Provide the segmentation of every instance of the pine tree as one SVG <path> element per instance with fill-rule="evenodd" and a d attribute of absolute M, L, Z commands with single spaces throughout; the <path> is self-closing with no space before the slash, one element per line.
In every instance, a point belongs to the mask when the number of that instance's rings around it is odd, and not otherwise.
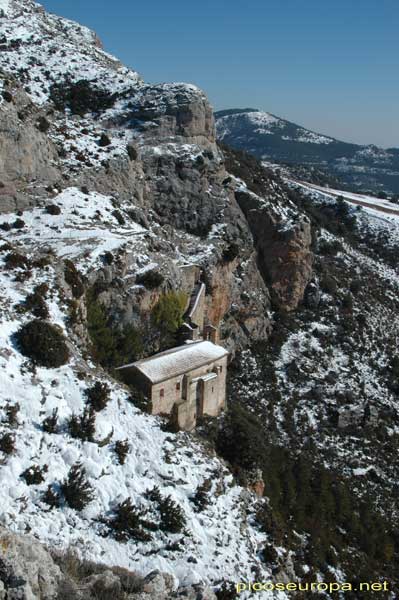
<path fill-rule="evenodd" d="M 44 419 L 42 425 L 44 431 L 48 433 L 56 433 L 58 424 L 58 408 L 57 408 L 53 410 L 52 414 Z"/>
<path fill-rule="evenodd" d="M 180 533 L 186 525 L 186 521 L 184 513 L 182 509 L 171 497 L 172 496 L 168 496 L 161 500 L 159 504 L 161 519 L 160 528 L 164 531 L 172 533 Z"/>
<path fill-rule="evenodd" d="M 149 541 L 152 539 L 151 535 L 144 530 L 145 526 L 150 525 L 143 518 L 140 512 L 134 507 L 130 498 L 128 498 L 117 506 L 114 517 L 108 520 L 107 524 L 113 531 L 115 539 L 125 542 L 129 539 L 134 539 L 138 541 Z"/>
<path fill-rule="evenodd" d="M 89 441 L 93 442 L 95 434 L 95 420 L 96 418 L 94 409 L 91 407 L 86 407 L 81 415 L 72 415 L 68 423 L 68 428 L 71 436 L 75 438 L 80 439 L 84 441 Z"/>
<path fill-rule="evenodd" d="M 94 497 L 93 490 L 86 478 L 86 473 L 84 467 L 79 463 L 72 466 L 67 477 L 61 485 L 61 490 L 68 505 L 72 508 L 79 511 L 83 509 Z"/>
<path fill-rule="evenodd" d="M 119 464 L 123 465 L 130 450 L 130 446 L 127 440 L 118 440 L 115 444 L 115 452 L 118 456 Z"/>
<path fill-rule="evenodd" d="M 97 381 L 93 386 L 85 390 L 85 394 L 88 399 L 90 405 L 94 410 L 98 412 L 104 409 L 107 405 L 110 399 L 110 387 L 104 382 Z"/>
<path fill-rule="evenodd" d="M 59 494 L 55 491 L 51 485 L 49 485 L 46 491 L 43 496 L 42 500 L 48 505 L 52 508 L 56 507 L 56 508 L 60 506 L 60 498 Z"/>

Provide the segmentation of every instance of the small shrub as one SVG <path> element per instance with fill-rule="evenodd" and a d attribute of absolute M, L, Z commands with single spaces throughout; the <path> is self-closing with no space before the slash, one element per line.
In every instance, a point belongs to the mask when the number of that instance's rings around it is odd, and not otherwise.
<path fill-rule="evenodd" d="M 48 205 L 47 205 L 45 209 L 46 213 L 50 214 L 51 215 L 56 216 L 61 214 L 61 209 L 58 205 L 52 204 Z"/>
<path fill-rule="evenodd" d="M 103 410 L 106 406 L 110 399 L 110 390 L 109 386 L 105 383 L 97 381 L 91 388 L 89 388 L 84 392 L 87 397 L 90 405 L 96 412 Z"/>
<path fill-rule="evenodd" d="M 9 405 L 5 408 L 6 418 L 6 422 L 9 426 L 14 428 L 18 426 L 18 414 L 20 409 L 20 405 L 17 403 L 13 405 Z"/>
<path fill-rule="evenodd" d="M 130 446 L 127 440 L 118 440 L 115 444 L 115 453 L 117 454 L 119 463 L 121 465 L 125 464 L 126 458 L 130 450 Z"/>
<path fill-rule="evenodd" d="M 145 497 L 151 501 L 156 502 L 158 503 L 162 501 L 162 496 L 160 492 L 160 490 L 158 486 L 154 486 L 151 490 L 147 490 L 145 494 Z"/>
<path fill-rule="evenodd" d="M 13 454 L 15 451 L 15 436 L 10 433 L 4 433 L 0 438 L 0 449 L 4 454 L 9 455 Z"/>
<path fill-rule="evenodd" d="M 80 80 L 74 83 L 67 78 L 64 82 L 53 84 L 50 89 L 50 97 L 57 109 L 63 111 L 68 108 L 74 114 L 83 116 L 86 112 L 99 112 L 111 107 L 115 100 L 116 96 L 107 91 L 97 88 L 90 82 L 86 80 Z"/>
<path fill-rule="evenodd" d="M 187 297 L 185 293 L 172 291 L 162 295 L 154 307 L 151 312 L 151 319 L 153 324 L 158 328 L 162 335 L 167 336 L 175 333 L 183 323 L 183 316 L 187 301 Z"/>
<path fill-rule="evenodd" d="M 206 479 L 197 489 L 192 501 L 194 503 L 197 512 L 204 510 L 210 502 L 210 495 L 209 493 L 212 486 L 212 482 L 211 479 Z"/>
<path fill-rule="evenodd" d="M 95 413 L 93 407 L 86 407 L 81 415 L 77 415 L 73 414 L 68 422 L 68 428 L 70 435 L 74 438 L 79 439 L 83 441 L 88 441 L 93 442 L 95 434 Z"/>
<path fill-rule="evenodd" d="M 8 223 L 6 222 L 4 222 L 0 224 L 0 229 L 7 232 L 11 230 L 11 225 Z"/>
<path fill-rule="evenodd" d="M 125 225 L 126 222 L 125 219 L 119 210 L 116 209 L 112 211 L 112 216 L 118 221 L 119 225 Z"/>
<path fill-rule="evenodd" d="M 319 246 L 318 248 L 320 253 L 326 255 L 335 255 L 339 252 L 342 252 L 343 250 L 342 244 L 337 240 L 329 241 L 323 239 L 319 241 Z"/>
<path fill-rule="evenodd" d="M 52 508 L 57 508 L 60 506 L 61 500 L 59 493 L 55 491 L 52 485 L 49 485 L 45 493 L 43 494 L 42 501 L 48 505 Z"/>
<path fill-rule="evenodd" d="M 150 399 L 144 395 L 143 391 L 136 389 L 131 389 L 131 394 L 128 399 L 128 401 L 141 411 L 146 413 L 151 414 L 152 410 L 152 403 Z"/>
<path fill-rule="evenodd" d="M 88 330 L 92 344 L 91 350 L 92 350 L 93 359 L 105 367 L 112 368 L 135 361 L 142 355 L 143 349 L 141 334 L 134 326 L 128 325 L 123 330 L 115 326 L 107 316 L 105 308 L 97 299 L 94 291 L 90 290 L 87 295 L 87 324 Z"/>
<path fill-rule="evenodd" d="M 141 274 L 137 275 L 136 280 L 136 284 L 142 285 L 148 289 L 154 289 L 160 286 L 164 281 L 164 276 L 159 271 L 155 270 L 148 270 Z"/>
<path fill-rule="evenodd" d="M 9 91 L 5 90 L 2 92 L 2 96 L 5 101 L 9 103 L 11 103 L 13 101 L 13 97 L 11 93 Z"/>
<path fill-rule="evenodd" d="M 103 261 L 106 265 L 110 265 L 113 264 L 114 260 L 114 257 L 112 253 L 107 251 L 102 256 Z"/>
<path fill-rule="evenodd" d="M 20 476 L 26 481 L 27 485 L 37 485 L 42 483 L 45 479 L 44 475 L 48 470 L 47 464 L 41 467 L 34 465 L 25 470 Z"/>
<path fill-rule="evenodd" d="M 44 296 L 47 291 L 47 286 L 37 286 L 32 293 L 28 295 L 25 301 L 25 307 L 30 310 L 35 317 L 42 319 L 47 319 L 49 316 L 49 312 Z"/>
<path fill-rule="evenodd" d="M 37 127 L 40 132 L 45 133 L 49 130 L 50 126 L 50 124 L 48 120 L 43 116 L 40 116 L 37 122 Z"/>
<path fill-rule="evenodd" d="M 25 227 L 26 223 L 21 219 L 16 219 L 12 224 L 12 228 L 17 229 L 22 229 Z"/>
<path fill-rule="evenodd" d="M 12 269 L 21 268 L 25 269 L 29 267 L 30 263 L 29 259 L 25 256 L 17 252 L 10 252 L 5 259 L 5 267 L 10 270 Z"/>
<path fill-rule="evenodd" d="M 81 510 L 90 503 L 94 496 L 93 490 L 86 478 L 86 473 L 84 467 L 79 463 L 72 466 L 67 477 L 61 485 L 61 490 L 68 505 L 72 508 L 79 511 Z"/>
<path fill-rule="evenodd" d="M 100 138 L 98 143 L 100 147 L 106 147 L 110 145 L 111 144 L 111 140 L 107 134 L 103 133 Z"/>
<path fill-rule="evenodd" d="M 233 260 L 239 256 L 239 247 L 237 243 L 232 242 L 229 245 L 224 251 L 223 253 L 223 257 L 224 261 L 228 262 L 232 262 Z"/>
<path fill-rule="evenodd" d="M 52 263 L 52 259 L 50 255 L 46 256 L 43 256 L 36 259 L 32 262 L 32 266 L 36 268 L 44 269 Z"/>
<path fill-rule="evenodd" d="M 66 259 L 64 262 L 65 267 L 64 270 L 64 275 L 66 283 L 70 286 L 74 298 L 78 299 L 83 295 L 84 291 L 84 284 L 81 276 L 72 261 Z"/>
<path fill-rule="evenodd" d="M 215 593 L 217 600 L 235 600 L 239 597 L 236 591 L 236 585 L 233 583 L 228 582 L 224 582 L 222 585 Z"/>
<path fill-rule="evenodd" d="M 180 533 L 184 528 L 186 524 L 186 521 L 184 513 L 181 507 L 169 496 L 165 497 L 159 503 L 159 507 L 161 518 L 160 527 L 163 531 L 173 533 Z"/>
<path fill-rule="evenodd" d="M 49 433 L 53 434 L 57 432 L 58 424 L 58 408 L 57 408 L 53 410 L 52 414 L 44 419 L 42 423 L 43 430 L 47 433 Z"/>
<path fill-rule="evenodd" d="M 23 355 L 32 359 L 37 364 L 49 368 L 56 368 L 65 364 L 69 358 L 69 351 L 63 334 L 57 327 L 51 324 L 46 321 L 37 319 L 26 324 L 20 328 L 16 335 L 16 339 L 19 347 Z"/>
<path fill-rule="evenodd" d="M 115 539 L 119 541 L 125 542 L 130 539 L 134 539 L 138 541 L 150 541 L 153 537 L 143 529 L 150 524 L 142 518 L 143 517 L 139 511 L 134 507 L 129 497 L 128 499 L 118 505 L 115 511 L 115 516 L 111 519 L 107 521 L 108 526 L 112 529 Z"/>
<path fill-rule="evenodd" d="M 331 275 L 327 274 L 321 279 L 320 285 L 322 290 L 322 291 L 330 294 L 333 295 L 336 293 L 337 289 L 337 281 Z"/>

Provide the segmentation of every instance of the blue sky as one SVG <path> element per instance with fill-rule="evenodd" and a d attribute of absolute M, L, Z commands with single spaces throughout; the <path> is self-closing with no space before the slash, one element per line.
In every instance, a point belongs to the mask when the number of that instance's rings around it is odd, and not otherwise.
<path fill-rule="evenodd" d="M 216 109 L 250 106 L 271 112 L 314 130 L 349 141 L 399 147 L 399 0 L 139 0 L 40 0 L 46 9 L 78 21 L 96 30 L 108 51 L 139 72 L 148 82 L 183 81 L 195 83 L 205 90 Z"/>

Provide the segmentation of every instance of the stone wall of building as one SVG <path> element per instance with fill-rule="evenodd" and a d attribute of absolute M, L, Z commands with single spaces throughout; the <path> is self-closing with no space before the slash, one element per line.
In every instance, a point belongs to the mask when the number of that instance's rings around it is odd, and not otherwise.
<path fill-rule="evenodd" d="M 224 407 L 226 400 L 226 388 L 227 356 L 218 360 L 202 366 L 187 373 L 153 385 L 151 395 L 152 410 L 153 414 L 171 414 L 175 405 L 181 405 L 178 409 L 178 422 L 182 429 L 190 428 L 183 424 L 193 422 L 194 427 L 197 409 L 196 404 L 196 390 L 198 382 L 191 383 L 204 375 L 218 370 L 218 377 L 209 384 L 205 383 L 205 393 L 203 407 L 203 412 L 211 416 L 217 416 Z"/>

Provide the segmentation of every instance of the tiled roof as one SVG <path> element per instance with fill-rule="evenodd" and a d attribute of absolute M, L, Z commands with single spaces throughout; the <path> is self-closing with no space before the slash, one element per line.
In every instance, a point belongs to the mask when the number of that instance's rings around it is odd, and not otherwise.
<path fill-rule="evenodd" d="M 173 377 L 183 374 L 226 356 L 229 352 L 223 348 L 208 341 L 200 341 L 191 343 L 157 354 L 152 357 L 122 366 L 118 370 L 133 368 L 138 370 L 153 383 L 158 383 Z"/>

